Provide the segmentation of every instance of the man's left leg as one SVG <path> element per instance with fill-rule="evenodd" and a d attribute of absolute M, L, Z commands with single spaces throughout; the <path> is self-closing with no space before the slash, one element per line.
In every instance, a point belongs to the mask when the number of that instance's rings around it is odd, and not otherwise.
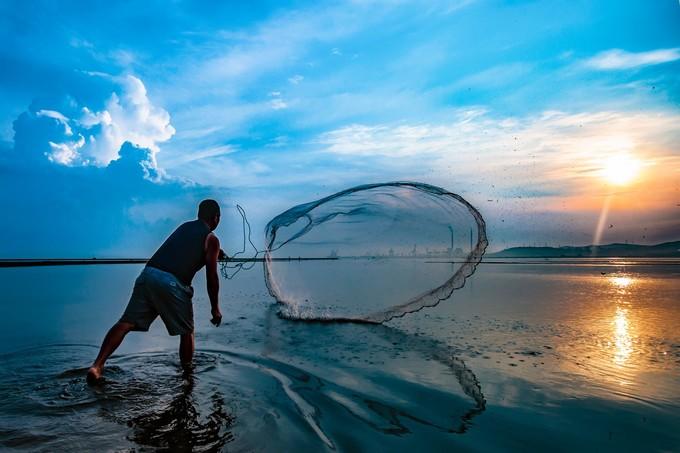
<path fill-rule="evenodd" d="M 90 383 L 96 383 L 101 379 L 104 364 L 109 357 L 120 345 L 125 337 L 129 332 L 134 330 L 143 331 L 148 331 L 149 327 L 159 314 L 149 303 L 147 281 L 148 279 L 146 267 L 136 279 L 130 299 L 124 313 L 119 321 L 110 329 L 105 337 L 101 346 L 100 351 L 92 366 L 88 369 L 87 380 Z"/>
<path fill-rule="evenodd" d="M 180 335 L 180 345 L 179 350 L 180 360 L 183 367 L 188 367 L 191 365 L 193 357 L 195 347 L 194 342 L 194 332 L 192 332 Z"/>
<path fill-rule="evenodd" d="M 133 323 L 119 321 L 110 329 L 105 337 L 101 346 L 100 351 L 92 366 L 88 369 L 87 380 L 90 383 L 94 383 L 100 380 L 102 376 L 102 372 L 105 362 L 109 357 L 120 345 L 127 334 L 136 327 Z"/>

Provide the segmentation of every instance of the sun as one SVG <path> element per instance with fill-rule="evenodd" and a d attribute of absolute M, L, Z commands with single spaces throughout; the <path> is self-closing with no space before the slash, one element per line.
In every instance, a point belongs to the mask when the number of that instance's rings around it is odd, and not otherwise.
<path fill-rule="evenodd" d="M 610 183 L 616 185 L 626 185 L 630 183 L 635 179 L 639 172 L 641 167 L 641 162 L 637 159 L 628 154 L 621 154 L 610 157 L 606 160 L 602 169 L 602 176 Z"/>

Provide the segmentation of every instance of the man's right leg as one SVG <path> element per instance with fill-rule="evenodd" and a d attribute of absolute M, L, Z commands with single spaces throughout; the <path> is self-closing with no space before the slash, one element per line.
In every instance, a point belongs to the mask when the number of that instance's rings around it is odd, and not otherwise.
<path fill-rule="evenodd" d="M 88 382 L 92 383 L 101 379 L 103 367 L 106 361 L 110 356 L 120 345 L 125 337 L 135 326 L 134 324 L 122 321 L 119 321 L 110 329 L 104 339 L 98 355 L 93 364 L 88 371 L 87 378 Z"/>
<path fill-rule="evenodd" d="M 194 344 L 194 331 L 186 334 L 182 334 L 180 337 L 180 342 L 179 353 L 181 365 L 186 369 L 191 367 L 195 347 Z"/>

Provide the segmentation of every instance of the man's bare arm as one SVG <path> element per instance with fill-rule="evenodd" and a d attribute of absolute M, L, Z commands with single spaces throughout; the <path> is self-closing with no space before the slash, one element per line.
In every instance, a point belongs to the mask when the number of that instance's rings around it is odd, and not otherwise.
<path fill-rule="evenodd" d="M 218 239 L 215 235 L 211 234 L 207 237 L 206 250 L 206 272 L 207 290 L 211 306 L 211 311 L 212 317 L 211 322 L 216 326 L 220 325 L 222 317 L 219 307 L 218 294 L 219 296 L 219 279 L 217 265 L 218 256 L 220 251 L 220 244 Z"/>

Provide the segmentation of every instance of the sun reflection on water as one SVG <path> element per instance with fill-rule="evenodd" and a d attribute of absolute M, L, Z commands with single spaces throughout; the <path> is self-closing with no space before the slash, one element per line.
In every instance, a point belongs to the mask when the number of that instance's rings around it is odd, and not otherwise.
<path fill-rule="evenodd" d="M 630 286 L 633 282 L 633 278 L 632 278 L 628 276 L 614 276 L 610 278 L 610 283 L 617 288 L 624 289 Z"/>
<path fill-rule="evenodd" d="M 628 317 L 628 310 L 621 307 L 616 307 L 616 314 L 613 322 L 614 326 L 614 341 L 615 349 L 614 362 L 618 365 L 624 365 L 632 352 L 632 339 L 630 333 L 630 327 Z"/>
<path fill-rule="evenodd" d="M 625 275 L 617 275 L 610 277 L 609 281 L 616 291 L 618 296 L 616 300 L 616 307 L 613 322 L 614 332 L 613 330 L 615 351 L 614 352 L 614 364 L 621 366 L 626 365 L 633 350 L 633 340 L 631 330 L 631 322 L 629 315 L 629 309 L 625 307 L 631 303 L 628 296 L 629 290 L 633 285 L 635 281 L 632 277 Z"/>

